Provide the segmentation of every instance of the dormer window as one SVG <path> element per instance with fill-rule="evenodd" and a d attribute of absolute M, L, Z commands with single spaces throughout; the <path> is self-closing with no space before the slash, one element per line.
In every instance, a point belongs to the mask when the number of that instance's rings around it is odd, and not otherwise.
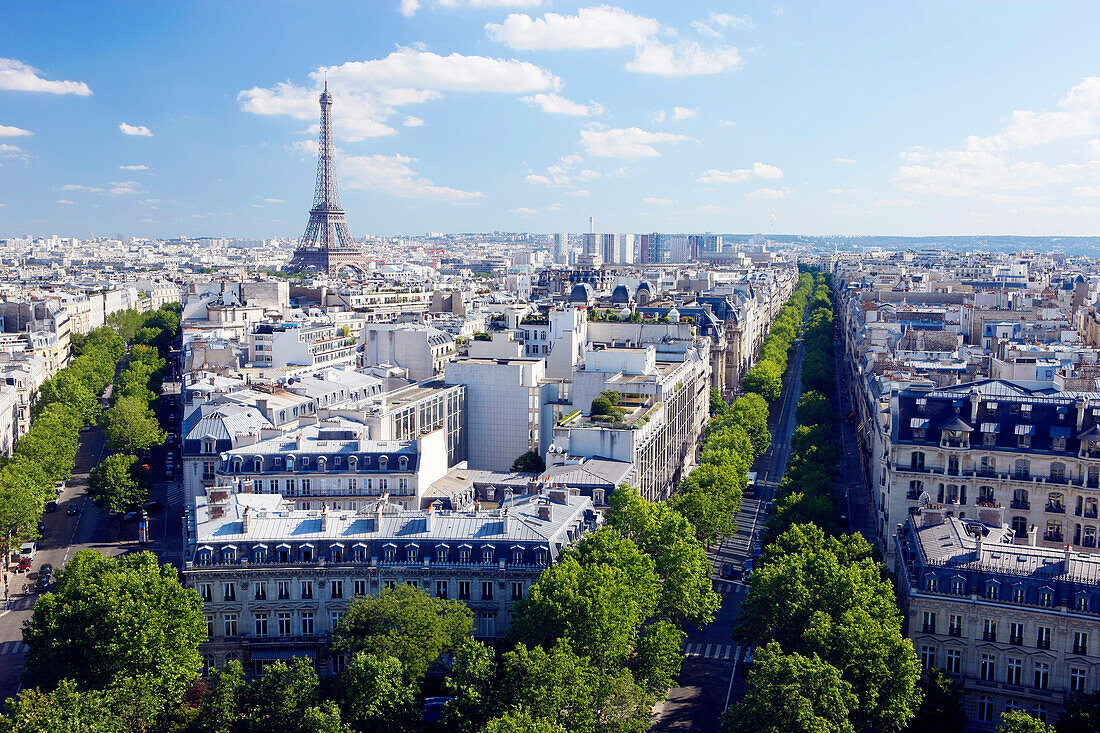
<path fill-rule="evenodd" d="M 489 565 L 493 560 L 493 548 L 484 548 L 482 554 L 482 562 Z"/>
<path fill-rule="evenodd" d="M 916 401 L 916 405 L 918 412 L 923 413 L 927 410 L 927 398 L 918 398 Z"/>
<path fill-rule="evenodd" d="M 388 462 L 388 457 L 384 455 L 378 458 L 379 466 L 379 470 L 383 471 L 387 470 Z"/>
<path fill-rule="evenodd" d="M 400 471 L 406 471 L 408 467 L 408 460 L 407 456 L 400 456 L 398 465 Z"/>
<path fill-rule="evenodd" d="M 214 439 L 203 438 L 201 446 L 201 453 L 206 454 L 212 454 L 216 452 L 215 443 Z"/>
<path fill-rule="evenodd" d="M 262 457 L 256 456 L 253 461 L 253 472 L 258 473 L 262 473 Z"/>

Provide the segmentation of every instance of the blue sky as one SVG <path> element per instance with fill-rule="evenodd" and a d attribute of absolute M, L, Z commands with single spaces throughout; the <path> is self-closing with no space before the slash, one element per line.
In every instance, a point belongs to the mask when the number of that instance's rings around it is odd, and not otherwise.
<path fill-rule="evenodd" d="M 326 67 L 335 105 L 343 203 L 353 235 L 491 230 L 583 231 L 592 215 L 598 230 L 883 234 L 1098 234 L 1100 221 L 1100 4 L 1092 2 L 867 2 L 627 2 L 605 5 L 547 0 L 369 0 L 305 2 L 87 2 L 7 4 L 0 14 L 0 234 L 297 236 L 304 227 L 313 192 L 317 92 Z"/>

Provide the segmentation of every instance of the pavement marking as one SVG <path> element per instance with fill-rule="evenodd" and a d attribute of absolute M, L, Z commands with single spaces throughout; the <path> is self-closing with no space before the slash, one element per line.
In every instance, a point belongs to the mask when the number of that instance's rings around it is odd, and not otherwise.
<path fill-rule="evenodd" d="M 712 644 L 706 644 L 706 649 L 704 654 L 704 658 L 709 658 L 711 654 L 711 652 Z"/>
<path fill-rule="evenodd" d="M 25 653 L 29 648 L 21 641 L 9 641 L 0 644 L 0 655 L 17 654 Z"/>

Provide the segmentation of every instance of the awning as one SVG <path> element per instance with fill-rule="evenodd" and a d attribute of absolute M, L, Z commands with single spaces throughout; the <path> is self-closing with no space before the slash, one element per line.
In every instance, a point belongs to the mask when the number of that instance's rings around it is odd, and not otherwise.
<path fill-rule="evenodd" d="M 912 418 L 910 422 L 910 427 L 916 429 L 926 428 L 929 426 L 930 420 L 929 418 Z"/>
<path fill-rule="evenodd" d="M 957 432 L 969 432 L 973 430 L 973 428 L 959 417 L 956 415 L 939 426 L 939 429 Z"/>
<path fill-rule="evenodd" d="M 1015 434 L 1019 436 L 1029 436 L 1034 435 L 1035 429 L 1034 425 L 1023 424 L 1019 424 L 1015 426 Z"/>
<path fill-rule="evenodd" d="M 986 433 L 995 433 L 999 432 L 1000 427 L 999 423 L 993 422 L 985 422 L 981 424 L 981 432 Z"/>
<path fill-rule="evenodd" d="M 291 649 L 282 648 L 278 649 L 261 649 L 252 651 L 249 657 L 253 660 L 290 660 L 298 657 L 312 659 L 316 659 L 316 651 L 312 649 Z"/>
<path fill-rule="evenodd" d="M 1050 429 L 1050 437 L 1055 438 L 1061 438 L 1065 439 L 1069 437 L 1070 431 L 1068 426 L 1052 426 Z"/>
<path fill-rule="evenodd" d="M 1077 436 L 1079 440 L 1095 441 L 1100 440 L 1100 429 L 1098 429 L 1097 425 L 1094 425 Z"/>

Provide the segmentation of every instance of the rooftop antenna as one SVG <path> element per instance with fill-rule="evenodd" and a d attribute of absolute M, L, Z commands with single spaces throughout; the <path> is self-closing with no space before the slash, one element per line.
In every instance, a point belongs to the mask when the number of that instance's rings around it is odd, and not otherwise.
<path fill-rule="evenodd" d="M 327 68 L 325 68 L 324 71 L 324 90 L 327 91 Z"/>

